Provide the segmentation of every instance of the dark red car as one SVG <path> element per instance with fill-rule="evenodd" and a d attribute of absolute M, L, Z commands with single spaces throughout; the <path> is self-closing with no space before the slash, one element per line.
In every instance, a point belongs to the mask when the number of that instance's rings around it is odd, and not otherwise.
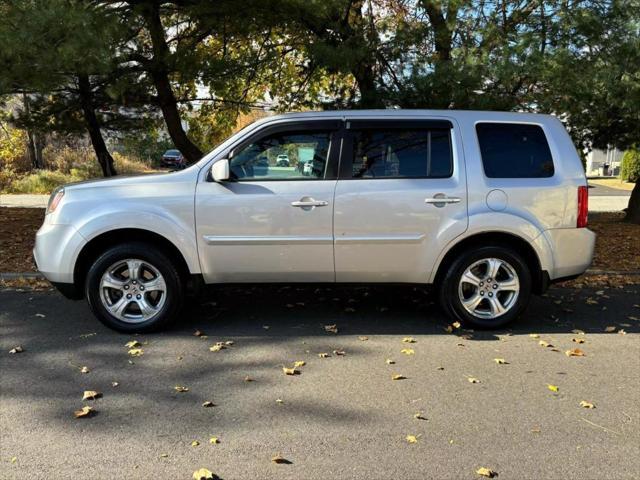
<path fill-rule="evenodd" d="M 183 156 L 179 150 L 174 149 L 170 149 L 165 152 L 162 157 L 161 162 L 161 167 L 179 168 L 183 168 L 185 165 L 185 160 Z"/>

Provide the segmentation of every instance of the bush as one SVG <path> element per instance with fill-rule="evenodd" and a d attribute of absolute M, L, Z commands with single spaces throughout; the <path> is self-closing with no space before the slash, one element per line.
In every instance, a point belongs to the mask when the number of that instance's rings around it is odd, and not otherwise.
<path fill-rule="evenodd" d="M 3 172 L 12 171 L 17 172 L 29 170 L 30 165 L 26 149 L 27 141 L 26 131 L 14 128 L 9 125 L 4 123 L 0 123 L 0 168 Z"/>
<path fill-rule="evenodd" d="M 37 170 L 32 173 L 18 178 L 14 178 L 3 190 L 9 193 L 42 194 L 48 194 L 57 187 L 64 184 L 78 181 L 86 179 L 70 174 L 66 174 L 62 172 L 45 170 Z"/>
<path fill-rule="evenodd" d="M 621 179 L 630 182 L 636 182 L 640 181 L 640 150 L 634 148 L 626 151 L 623 156 L 622 160 L 621 173 Z"/>

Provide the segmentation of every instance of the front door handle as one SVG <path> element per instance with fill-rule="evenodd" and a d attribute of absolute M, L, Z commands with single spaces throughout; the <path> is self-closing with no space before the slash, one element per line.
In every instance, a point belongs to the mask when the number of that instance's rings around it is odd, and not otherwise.
<path fill-rule="evenodd" d="M 312 209 L 315 207 L 319 207 L 328 206 L 329 202 L 321 200 L 316 200 L 311 197 L 306 197 L 306 196 L 297 201 L 291 202 L 291 206 L 301 208 L 308 210 Z"/>
<path fill-rule="evenodd" d="M 429 204 L 433 204 L 437 207 L 441 207 L 447 204 L 455 204 L 461 202 L 461 198 L 457 197 L 448 197 L 441 193 L 434 195 L 434 197 L 425 199 L 425 203 Z"/>

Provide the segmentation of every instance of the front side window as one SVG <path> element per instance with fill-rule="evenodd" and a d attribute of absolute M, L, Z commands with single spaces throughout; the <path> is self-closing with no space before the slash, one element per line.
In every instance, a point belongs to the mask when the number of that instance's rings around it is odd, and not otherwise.
<path fill-rule="evenodd" d="M 477 123 L 476 128 L 485 174 L 490 178 L 541 178 L 554 176 L 554 166 L 552 157 L 546 137 L 541 127 L 537 125 L 525 124 L 497 123 Z"/>
<path fill-rule="evenodd" d="M 352 178 L 442 178 L 452 176 L 452 158 L 449 129 L 395 129 L 386 130 L 377 128 L 357 130 L 353 131 L 353 147 Z"/>
<path fill-rule="evenodd" d="M 327 131 L 284 132 L 265 136 L 248 145 L 234 155 L 230 162 L 231 177 L 238 180 L 282 180 L 323 179 L 326 171 L 331 132 Z"/>

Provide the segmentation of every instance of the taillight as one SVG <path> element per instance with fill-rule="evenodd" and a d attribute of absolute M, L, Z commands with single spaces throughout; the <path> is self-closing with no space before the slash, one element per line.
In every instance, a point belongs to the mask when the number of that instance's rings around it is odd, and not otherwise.
<path fill-rule="evenodd" d="M 578 186 L 578 203 L 577 224 L 577 228 L 583 228 L 587 226 L 588 218 L 588 186 Z"/>

